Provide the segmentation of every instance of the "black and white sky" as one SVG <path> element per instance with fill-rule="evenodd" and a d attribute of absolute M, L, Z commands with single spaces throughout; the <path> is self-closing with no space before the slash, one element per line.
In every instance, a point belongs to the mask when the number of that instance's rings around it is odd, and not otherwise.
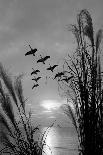
<path fill-rule="evenodd" d="M 46 69 L 49 65 L 49 62 L 51 65 L 59 63 L 57 64 L 61 65 L 63 59 L 68 53 L 72 53 L 74 44 L 74 39 L 72 34 L 68 30 L 68 25 L 76 23 L 76 16 L 78 12 L 82 9 L 88 9 L 92 16 L 95 29 L 96 30 L 101 27 L 103 27 L 103 0 L 0 0 L 0 60 L 9 71 L 15 76 L 21 74 L 19 73 L 24 73 L 23 84 L 24 90 L 24 94 L 28 99 L 27 105 L 27 109 L 32 109 L 33 113 L 33 119 L 39 123 L 48 124 L 56 119 L 59 123 L 63 124 L 63 122 L 68 121 L 60 109 L 60 106 L 65 103 L 64 99 L 60 97 L 57 86 L 57 83 L 53 80 L 49 78 L 46 84 L 46 75 L 52 77 L 52 74 L 47 72 Z M 32 90 L 33 83 L 32 78 L 30 74 L 32 71 L 32 67 L 35 69 L 40 69 L 41 72 L 38 74 L 43 77 L 40 81 L 40 86 Z M 29 44 L 34 48 L 38 48 L 38 52 L 35 57 L 29 56 L 25 57 L 25 53 L 29 50 Z M 46 65 L 38 64 L 36 62 L 40 56 L 40 54 L 43 56 L 50 55 L 50 60 L 47 60 Z M 59 71 L 61 70 L 61 66 L 58 70 Z"/>

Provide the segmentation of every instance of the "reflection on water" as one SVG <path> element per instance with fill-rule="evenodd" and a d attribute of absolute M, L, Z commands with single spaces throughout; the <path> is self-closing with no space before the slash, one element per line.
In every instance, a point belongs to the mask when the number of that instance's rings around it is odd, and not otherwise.
<path fill-rule="evenodd" d="M 46 143 L 46 147 L 45 145 L 44 150 L 45 154 L 44 152 L 43 155 L 78 155 L 77 148 L 77 137 L 75 131 L 73 131 L 73 128 L 56 128 L 52 127 L 49 131 L 48 129 L 46 133 L 48 134 L 45 134 L 44 139 Z M 42 131 L 43 134 L 45 132 L 47 128 L 43 128 Z M 34 138 L 37 138 L 37 140 L 39 135 L 35 135 L 38 136 Z M 1 144 L 0 147 L 2 148 Z"/>
<path fill-rule="evenodd" d="M 49 133 L 47 129 L 47 133 L 48 132 L 44 137 L 44 138 L 46 142 L 46 146 L 44 148 L 44 152 L 48 155 L 52 155 L 50 154 L 55 155 L 77 155 L 77 137 L 75 133 L 73 132 L 75 131 L 70 131 L 70 129 L 68 128 L 51 128 L 49 131 Z M 43 132 L 48 128 L 43 128 L 42 131 Z"/>

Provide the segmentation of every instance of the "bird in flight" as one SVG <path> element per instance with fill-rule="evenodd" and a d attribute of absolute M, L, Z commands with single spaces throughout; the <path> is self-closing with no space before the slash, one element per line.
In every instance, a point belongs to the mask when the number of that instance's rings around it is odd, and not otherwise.
<path fill-rule="evenodd" d="M 68 83 L 71 78 L 73 78 L 73 76 L 69 77 L 66 77 L 61 80 L 62 82 L 62 80 Z"/>
<path fill-rule="evenodd" d="M 46 69 L 49 70 L 53 72 L 53 70 L 59 65 L 52 65 L 54 66 L 49 65 L 51 66 Z"/>
<path fill-rule="evenodd" d="M 38 70 L 34 70 L 32 67 L 33 71 L 32 70 L 31 75 L 36 74 L 39 72 L 41 72 L 37 69 Z"/>
<path fill-rule="evenodd" d="M 36 56 L 35 55 L 35 54 L 37 51 L 37 49 L 35 48 L 33 49 L 29 44 L 29 46 L 31 50 L 26 53 L 25 56 L 30 55 Z"/>
<path fill-rule="evenodd" d="M 64 72 L 59 72 L 55 75 L 54 79 L 58 78 L 56 77 L 60 78 L 62 78 L 60 77 L 64 75 Z"/>
<path fill-rule="evenodd" d="M 38 82 L 39 79 L 41 79 L 41 77 L 39 77 L 31 79 L 34 80 L 36 82 Z"/>
<path fill-rule="evenodd" d="M 34 84 L 32 88 L 33 90 L 34 88 L 39 86 L 39 84 Z"/>
<path fill-rule="evenodd" d="M 42 57 L 41 55 L 41 57 L 38 61 L 37 59 L 37 63 L 43 62 L 41 63 L 45 64 L 45 61 L 51 57 L 49 56 Z"/>

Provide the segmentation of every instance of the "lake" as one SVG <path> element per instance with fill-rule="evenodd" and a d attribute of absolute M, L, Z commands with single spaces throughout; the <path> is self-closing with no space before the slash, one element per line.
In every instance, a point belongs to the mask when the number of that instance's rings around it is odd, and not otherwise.
<path fill-rule="evenodd" d="M 45 146 L 44 151 L 47 155 L 52 155 L 50 154 L 55 155 L 77 155 L 78 153 L 77 148 L 77 144 L 78 142 L 76 133 L 74 128 L 70 127 L 64 127 L 66 128 L 62 127 L 60 128 L 58 127 L 52 127 L 48 132 L 48 134 L 44 137 L 46 142 L 47 146 Z M 46 129 L 46 127 L 42 129 L 42 131 L 43 133 Z"/>
<path fill-rule="evenodd" d="M 78 141 L 77 138 L 76 132 L 74 128 L 72 127 L 53 127 L 49 129 L 51 130 L 47 130 L 46 131 L 47 127 L 44 127 L 41 129 L 41 133 L 45 133 L 43 132 L 47 131 L 44 137 L 46 144 L 45 148 L 44 146 L 44 150 L 45 154 L 44 152 L 43 155 L 78 155 L 77 146 Z M 3 147 L 1 146 L 0 146 L 1 149 Z"/>

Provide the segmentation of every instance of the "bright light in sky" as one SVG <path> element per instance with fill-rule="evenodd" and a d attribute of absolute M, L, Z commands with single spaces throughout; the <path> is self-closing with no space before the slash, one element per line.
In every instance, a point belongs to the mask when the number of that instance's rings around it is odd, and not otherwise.
<path fill-rule="evenodd" d="M 46 109 L 50 111 L 50 110 L 54 110 L 58 109 L 61 105 L 61 103 L 59 101 L 55 100 L 44 100 L 41 102 L 41 106 Z"/>

